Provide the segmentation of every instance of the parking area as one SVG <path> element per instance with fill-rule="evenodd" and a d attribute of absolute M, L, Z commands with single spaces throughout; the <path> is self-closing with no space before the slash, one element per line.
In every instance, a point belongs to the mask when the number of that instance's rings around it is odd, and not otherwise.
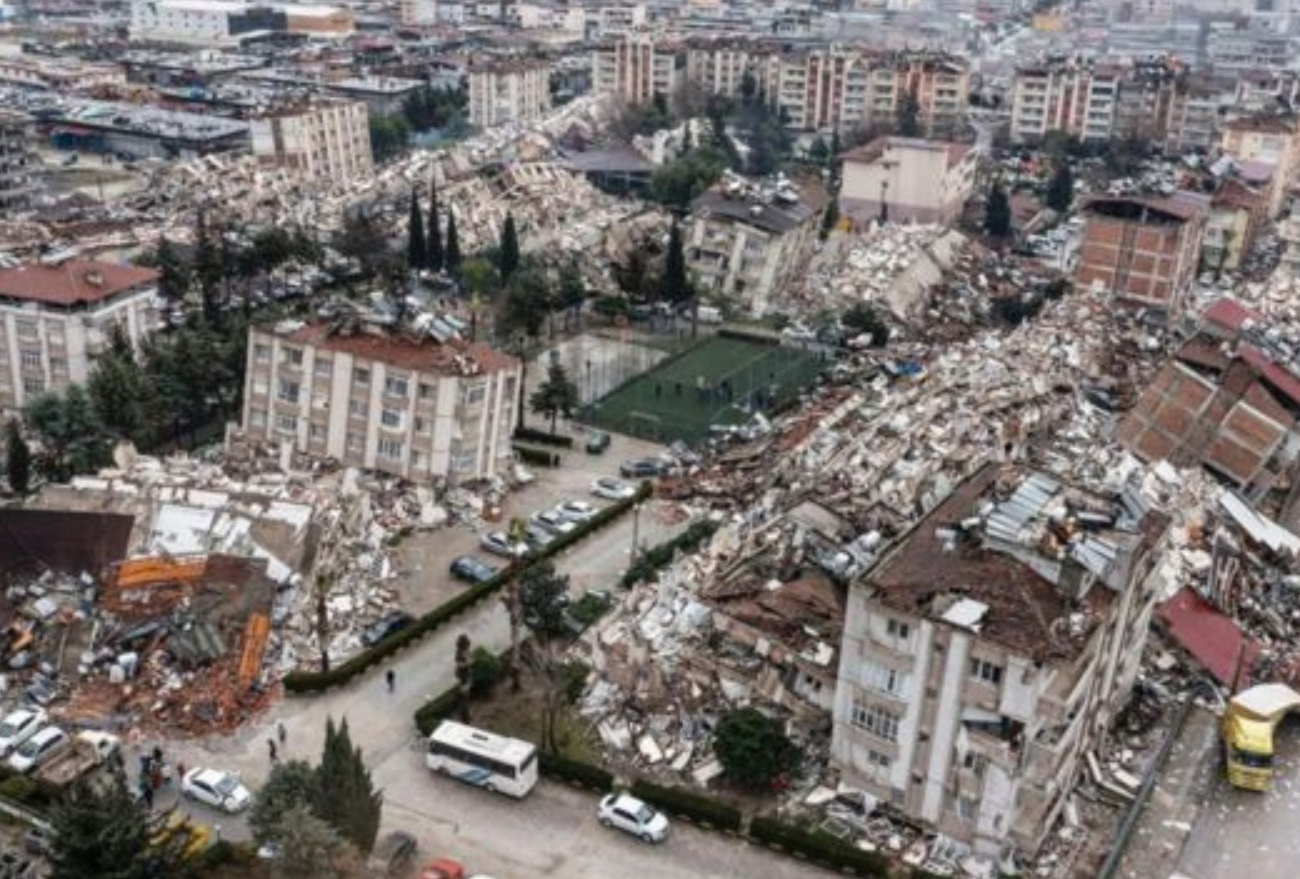
<path fill-rule="evenodd" d="M 560 468 L 528 468 L 536 477 L 534 482 L 509 494 L 504 502 L 499 522 L 492 525 L 490 530 L 504 530 L 512 517 L 527 519 L 533 514 L 569 500 L 582 500 L 601 507 L 610 503 L 591 495 L 591 483 L 601 476 L 617 476 L 619 465 L 623 460 L 657 455 L 664 449 L 660 445 L 635 438 L 613 435 L 610 447 L 601 455 L 590 455 L 584 449 L 586 435 L 582 427 L 574 426 L 570 432 L 575 438 L 574 449 L 561 451 L 562 460 Z M 412 534 L 402 542 L 396 551 L 399 574 L 395 584 L 401 606 L 412 614 L 424 613 L 448 600 L 469 585 L 449 574 L 449 565 L 459 555 L 471 554 L 498 568 L 506 561 L 479 548 L 480 533 L 465 524 L 456 524 L 436 531 Z M 591 583 L 587 589 L 610 584 Z"/>

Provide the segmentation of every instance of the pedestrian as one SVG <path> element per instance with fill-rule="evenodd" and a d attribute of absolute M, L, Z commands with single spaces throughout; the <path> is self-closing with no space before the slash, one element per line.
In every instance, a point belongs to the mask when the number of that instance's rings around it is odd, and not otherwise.
<path fill-rule="evenodd" d="M 386 671 L 386 681 L 388 690 L 391 694 L 395 689 L 395 671 L 391 668 Z"/>
<path fill-rule="evenodd" d="M 146 783 L 142 788 L 142 793 L 147 809 L 152 810 L 154 803 L 154 790 Z"/>
<path fill-rule="evenodd" d="M 183 781 L 185 776 L 186 768 L 184 763 L 178 761 L 177 766 L 177 778 Z"/>
<path fill-rule="evenodd" d="M 286 743 L 287 737 L 287 731 L 283 723 L 281 722 L 277 724 L 277 733 L 279 741 L 282 746 Z"/>
<path fill-rule="evenodd" d="M 164 756 L 161 746 L 155 745 L 152 752 L 152 758 L 154 763 L 162 763 Z"/>
<path fill-rule="evenodd" d="M 271 762 L 274 763 L 278 761 L 278 754 L 276 744 L 274 740 L 268 738 L 267 742 L 269 751 L 269 757 Z"/>

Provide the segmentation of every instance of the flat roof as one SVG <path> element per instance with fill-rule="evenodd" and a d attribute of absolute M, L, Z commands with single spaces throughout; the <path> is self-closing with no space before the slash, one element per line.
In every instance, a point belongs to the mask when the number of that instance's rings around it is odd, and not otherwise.
<path fill-rule="evenodd" d="M 299 325 L 283 332 L 273 324 L 260 326 L 257 330 L 288 342 L 334 352 L 350 354 L 354 357 L 436 375 L 473 375 L 463 367 L 467 361 L 477 365 L 479 372 L 490 373 L 513 368 L 519 363 L 516 358 L 482 343 L 472 343 L 455 340 L 444 343 L 431 339 L 419 340 L 394 332 L 380 334 L 364 331 L 347 334 L 334 331 L 329 324 L 319 322 Z"/>
<path fill-rule="evenodd" d="M 60 124 L 75 125 L 188 140 L 216 140 L 246 133 L 249 126 L 245 122 L 219 117 L 116 102 L 81 101 L 61 111 L 55 118 Z"/>

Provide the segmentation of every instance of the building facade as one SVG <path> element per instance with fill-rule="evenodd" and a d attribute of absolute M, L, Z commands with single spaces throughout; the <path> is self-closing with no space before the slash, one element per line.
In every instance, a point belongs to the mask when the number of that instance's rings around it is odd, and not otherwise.
<path fill-rule="evenodd" d="M 967 144 L 884 136 L 844 155 L 840 199 L 840 213 L 859 225 L 881 218 L 901 222 L 952 224 L 959 218 L 973 190 L 977 163 L 975 154 Z"/>
<path fill-rule="evenodd" d="M 253 153 L 262 164 L 292 169 L 311 177 L 341 181 L 367 178 L 374 172 L 369 131 L 369 113 L 366 104 L 359 101 L 319 100 L 303 105 L 274 111 L 250 122 L 250 133 Z"/>
<path fill-rule="evenodd" d="M 289 4 L 264 4 L 232 0 L 132 0 L 129 33 L 132 40 L 199 45 L 235 45 L 245 37 L 263 33 L 299 34 L 320 39 L 331 39 L 349 36 L 356 30 L 352 11 L 343 7 Z"/>
<path fill-rule="evenodd" d="M 327 325 L 291 323 L 250 329 L 243 426 L 250 436 L 280 440 L 309 455 L 335 458 L 344 464 L 388 473 L 419 482 L 463 482 L 503 475 L 512 459 L 511 437 L 516 421 L 521 367 L 517 360 L 480 344 L 414 338 L 384 330 L 333 331 Z"/>
<path fill-rule="evenodd" d="M 540 59 L 500 59 L 470 65 L 467 77 L 470 121 L 473 126 L 486 127 L 536 119 L 546 114 L 552 107 L 550 84 L 552 64 Z"/>
<path fill-rule="evenodd" d="M 1180 313 L 1185 298 L 1196 276 L 1209 209 L 1209 196 L 1180 191 L 1171 197 L 1127 197 L 1094 199 L 1085 205 L 1086 224 L 1074 281 L 1081 286 L 1097 286 L 1111 293 L 1119 303 L 1151 308 L 1170 316 Z"/>
<path fill-rule="evenodd" d="M 32 121 L 23 114 L 0 110 L 0 213 L 21 210 L 29 205 L 35 189 L 35 170 L 38 166 L 32 140 Z"/>
<path fill-rule="evenodd" d="M 1287 195 L 1300 173 L 1300 123 L 1294 115 L 1279 115 L 1271 113 L 1256 113 L 1232 119 L 1223 125 L 1220 146 L 1223 152 L 1242 162 L 1264 163 L 1275 168 L 1268 196 L 1268 212 L 1270 217 L 1276 217 L 1285 205 Z"/>
<path fill-rule="evenodd" d="M 8 56 L 0 55 L 0 82 L 54 91 L 65 94 L 103 86 L 126 85 L 125 67 L 117 64 L 88 62 L 75 59 L 29 55 Z"/>
<path fill-rule="evenodd" d="M 41 393 L 65 389 L 70 383 L 84 383 L 89 379 L 95 357 L 107 349 L 115 326 L 120 327 L 132 344 L 137 345 L 159 325 L 158 274 L 155 270 L 95 261 L 75 259 L 53 264 L 31 264 L 0 271 L 0 411 L 12 412 L 20 410 Z"/>
<path fill-rule="evenodd" d="M 640 104 L 651 100 L 657 95 L 669 98 L 684 80 L 686 53 L 674 46 L 663 45 L 651 34 L 627 34 L 598 46 L 592 53 L 592 89 L 594 94 L 611 94 L 630 104 Z"/>
<path fill-rule="evenodd" d="M 1053 829 L 1088 753 L 1101 743 L 1135 681 L 1157 593 L 1153 551 L 1168 524 L 1160 514 L 1128 509 L 1118 500 L 1067 487 L 1050 476 L 989 464 L 968 479 L 897 544 L 850 592 L 835 697 L 832 758 L 845 780 L 914 819 L 989 856 L 1034 853 Z"/>

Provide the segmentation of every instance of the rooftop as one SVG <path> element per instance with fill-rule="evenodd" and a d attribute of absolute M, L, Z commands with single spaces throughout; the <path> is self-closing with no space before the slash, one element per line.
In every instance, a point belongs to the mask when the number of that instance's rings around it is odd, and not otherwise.
<path fill-rule="evenodd" d="M 860 147 L 844 154 L 843 158 L 847 161 L 855 161 L 869 164 L 878 161 L 889 150 L 940 152 L 945 152 L 948 168 L 958 164 L 971 150 L 970 145 L 943 141 L 889 136 L 879 137 Z"/>
<path fill-rule="evenodd" d="M 278 336 L 286 341 L 329 351 L 350 354 L 354 357 L 436 375 L 458 375 L 465 376 L 511 369 L 518 363 L 516 359 L 485 344 L 453 339 L 443 342 L 406 333 L 363 328 L 348 329 L 321 322 L 304 324 L 298 321 L 262 326 L 260 331 Z"/>
<path fill-rule="evenodd" d="M 159 276 L 156 270 L 90 260 L 74 259 L 55 265 L 30 264 L 8 269 L 0 269 L 0 296 L 52 305 L 69 306 L 102 301 L 125 291 L 154 284 Z"/>

